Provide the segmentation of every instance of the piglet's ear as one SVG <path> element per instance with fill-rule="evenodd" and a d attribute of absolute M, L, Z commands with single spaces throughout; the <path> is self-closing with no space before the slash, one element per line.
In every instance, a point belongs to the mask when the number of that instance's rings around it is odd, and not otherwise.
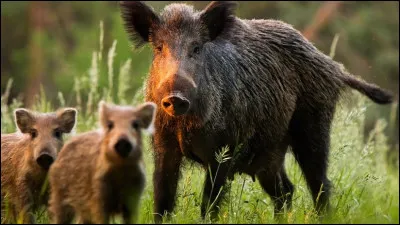
<path fill-rule="evenodd" d="M 151 102 L 147 102 L 140 105 L 136 108 L 136 115 L 139 122 L 141 128 L 146 130 L 150 133 L 154 132 L 153 131 L 153 127 L 155 115 L 157 109 L 157 105 L 155 103 Z"/>
<path fill-rule="evenodd" d="M 64 108 L 57 111 L 57 117 L 59 121 L 61 131 L 65 133 L 70 133 L 76 123 L 77 111 L 75 108 Z"/>
<path fill-rule="evenodd" d="M 206 26 L 208 28 L 210 40 L 214 40 L 218 35 L 220 35 L 222 31 L 231 28 L 235 17 L 234 12 L 236 8 L 237 4 L 235 2 L 225 1 L 213 1 L 201 12 L 200 19 Z"/>
<path fill-rule="evenodd" d="M 21 108 L 19 108 L 14 111 L 15 121 L 16 124 L 19 130 L 23 133 L 29 133 L 31 130 L 35 121 L 35 117 L 31 111 Z"/>
<path fill-rule="evenodd" d="M 107 130 L 110 125 L 111 127 L 110 121 L 108 121 L 109 115 L 109 113 L 111 105 L 107 104 L 105 101 L 101 100 L 99 103 L 98 109 L 99 117 L 99 121 L 101 126 L 106 130 Z"/>
<path fill-rule="evenodd" d="M 125 29 L 129 36 L 131 40 L 135 45 L 135 47 L 139 47 L 149 41 L 149 37 L 150 33 L 159 23 L 159 19 L 158 17 L 151 8 L 142 2 L 138 1 L 120 1 L 121 14 Z"/>

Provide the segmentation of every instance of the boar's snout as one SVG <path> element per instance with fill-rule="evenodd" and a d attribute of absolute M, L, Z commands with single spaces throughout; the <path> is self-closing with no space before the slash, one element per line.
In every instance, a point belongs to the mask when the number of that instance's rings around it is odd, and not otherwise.
<path fill-rule="evenodd" d="M 122 158 L 126 158 L 132 150 L 132 145 L 127 139 L 123 138 L 122 138 L 118 140 L 118 141 L 115 145 L 115 150 Z"/>
<path fill-rule="evenodd" d="M 188 110 L 190 105 L 190 103 L 186 98 L 176 95 L 172 95 L 162 99 L 161 104 L 164 111 L 171 116 L 177 116 L 185 114 Z"/>
<path fill-rule="evenodd" d="M 54 161 L 54 158 L 50 155 L 47 153 L 44 153 L 40 154 L 38 158 L 37 157 L 36 161 L 40 167 L 41 167 L 46 170 L 48 170 L 51 165 Z"/>

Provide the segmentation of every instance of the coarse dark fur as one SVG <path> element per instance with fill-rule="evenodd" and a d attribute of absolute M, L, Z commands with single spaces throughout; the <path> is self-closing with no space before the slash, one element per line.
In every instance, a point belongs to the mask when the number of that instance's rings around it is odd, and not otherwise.
<path fill-rule="evenodd" d="M 133 223 L 137 221 L 138 206 L 145 184 L 145 178 L 144 163 L 142 157 L 142 149 L 141 130 L 152 126 L 156 107 L 155 103 L 145 103 L 137 107 L 117 106 L 106 103 L 102 101 L 99 105 L 99 113 L 101 129 L 80 134 L 74 137 L 66 144 L 49 172 L 49 180 L 51 193 L 50 197 L 49 208 L 52 223 L 71 223 L 75 217 L 79 223 L 110 223 L 110 217 L 116 214 L 122 214 L 125 223 Z"/>
<path fill-rule="evenodd" d="M 1 134 L 1 193 L 2 209 L 7 206 L 3 204 L 5 200 L 9 207 L 7 213 L 6 223 L 15 223 L 21 218 L 23 223 L 34 223 L 33 213 L 43 205 L 47 205 L 47 201 L 49 193 L 45 185 L 45 180 L 52 163 L 56 158 L 63 144 L 62 134 L 70 132 L 75 125 L 76 119 L 76 110 L 72 108 L 63 108 L 54 113 L 42 113 L 32 112 L 23 108 L 14 110 L 15 122 L 20 131 L 10 134 Z"/>
<path fill-rule="evenodd" d="M 243 172 L 258 178 L 262 187 L 275 201 L 275 213 L 281 212 L 285 201 L 289 208 L 294 188 L 284 170 L 284 159 L 289 145 L 305 176 L 318 212 L 329 206 L 330 182 L 326 176 L 330 141 L 330 130 L 336 104 L 342 90 L 348 87 L 356 89 L 377 103 L 384 104 L 392 102 L 392 95 L 376 86 L 356 78 L 347 72 L 343 66 L 321 52 L 303 37 L 301 33 L 288 24 L 277 20 L 250 20 L 237 18 L 234 14 L 236 4 L 231 2 L 212 2 L 203 11 L 195 11 L 191 6 L 184 4 L 170 4 L 158 15 L 149 7 L 141 2 L 121 2 L 122 19 L 128 34 L 137 47 L 149 42 L 153 48 L 154 55 L 146 87 L 146 100 L 154 102 L 162 109 L 157 112 L 153 142 L 155 157 L 154 185 L 155 221 L 160 223 L 162 214 L 173 211 L 182 156 L 187 157 L 201 164 L 206 168 L 210 167 L 214 177 L 218 166 L 215 157 L 215 152 L 225 146 L 229 147 L 233 161 L 220 165 L 213 191 L 209 173 L 206 173 L 201 210 L 203 218 L 207 212 L 208 204 L 213 202 L 227 178 L 232 178 L 235 172 Z M 233 148 L 242 143 L 242 148 L 233 156 Z M 212 216 L 216 216 L 219 209 L 215 207 Z M 322 192 L 317 203 L 317 198 L 320 188 Z"/>

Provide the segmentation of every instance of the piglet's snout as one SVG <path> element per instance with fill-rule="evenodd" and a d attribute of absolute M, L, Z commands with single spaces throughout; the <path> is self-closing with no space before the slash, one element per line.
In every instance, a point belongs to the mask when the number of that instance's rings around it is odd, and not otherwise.
<path fill-rule="evenodd" d="M 54 162 L 54 158 L 48 153 L 47 152 L 49 151 L 44 150 L 43 151 L 36 160 L 39 166 L 46 170 L 48 170 L 53 162 Z"/>
<path fill-rule="evenodd" d="M 118 140 L 114 147 L 115 151 L 123 158 L 124 158 L 128 157 L 130 153 L 133 149 L 133 147 L 130 141 L 129 142 L 126 138 L 122 138 Z"/>

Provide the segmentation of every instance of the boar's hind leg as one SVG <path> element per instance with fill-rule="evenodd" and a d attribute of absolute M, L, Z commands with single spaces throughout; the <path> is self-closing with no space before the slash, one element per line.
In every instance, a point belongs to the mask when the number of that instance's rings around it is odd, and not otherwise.
<path fill-rule="evenodd" d="M 204 184 L 203 194 L 201 208 L 201 215 L 203 219 L 205 218 L 207 213 L 209 213 L 212 220 L 217 219 L 219 211 L 219 204 L 226 190 L 222 187 L 226 182 L 228 169 L 227 164 L 219 164 L 219 168 L 215 161 L 215 164 L 206 169 L 206 174 Z M 210 173 L 209 169 L 211 170 L 211 178 Z"/>
<path fill-rule="evenodd" d="M 161 143 L 161 139 L 167 140 L 169 138 L 161 137 L 156 134 L 154 138 L 154 146 L 156 146 L 155 153 L 155 168 L 153 176 L 154 196 L 154 219 L 156 223 L 162 223 L 162 218 L 165 212 L 169 213 L 172 212 L 174 206 L 178 180 L 179 178 L 179 171 L 182 158 L 182 154 L 178 150 L 178 145 L 172 145 L 168 142 L 167 144 Z M 171 146 L 169 147 L 161 147 L 163 146 Z"/>
<path fill-rule="evenodd" d="M 257 174 L 257 177 L 262 187 L 271 197 L 274 203 L 274 214 L 277 218 L 281 214 L 285 204 L 286 203 L 287 210 L 291 209 L 292 197 L 294 189 L 293 185 L 287 176 L 283 164 L 281 168 L 278 172 L 263 171 Z"/>
<path fill-rule="evenodd" d="M 329 209 L 330 183 L 329 179 L 327 177 L 327 167 L 330 138 L 330 126 L 334 109 L 334 107 L 322 107 L 312 112 L 296 112 L 292 120 L 290 129 L 292 138 L 292 150 L 296 159 L 302 170 L 312 194 L 316 210 L 320 215 L 325 209 Z"/>

